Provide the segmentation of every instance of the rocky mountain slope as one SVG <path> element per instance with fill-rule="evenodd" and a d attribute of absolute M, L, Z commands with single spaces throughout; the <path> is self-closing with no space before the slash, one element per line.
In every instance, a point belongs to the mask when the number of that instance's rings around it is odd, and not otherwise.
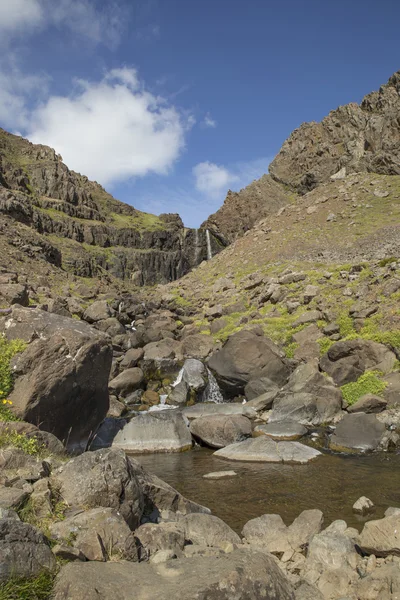
<path fill-rule="evenodd" d="M 56 266 L 83 277 L 92 277 L 107 273 L 117 278 L 130 280 L 137 285 L 146 285 L 174 280 L 208 257 L 205 230 L 186 229 L 178 215 L 168 214 L 157 216 L 141 212 L 130 206 L 116 200 L 98 184 L 81 175 L 69 170 L 60 157 L 49 147 L 31 144 L 27 140 L 0 130 L 0 213 L 4 232 L 12 246 L 22 248 L 24 252 L 29 252 L 33 267 L 35 259 L 41 257 Z M 222 248 L 221 243 L 211 235 L 212 253 L 216 253 Z"/>

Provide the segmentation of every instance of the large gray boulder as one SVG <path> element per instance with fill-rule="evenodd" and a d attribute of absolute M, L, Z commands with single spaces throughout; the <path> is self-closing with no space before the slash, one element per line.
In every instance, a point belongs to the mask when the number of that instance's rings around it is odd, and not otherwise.
<path fill-rule="evenodd" d="M 32 526 L 15 519 L 0 519 L 0 583 L 4 582 L 12 577 L 17 578 L 27 578 L 34 577 L 45 571 L 55 571 L 56 567 L 56 561 L 48 542 L 43 534 Z"/>
<path fill-rule="evenodd" d="M 244 388 L 250 380 L 265 376 L 278 386 L 282 386 L 286 383 L 291 371 L 290 365 L 278 347 L 269 339 L 252 331 L 243 330 L 231 336 L 225 344 L 222 349 L 215 351 L 211 356 L 208 363 L 220 386 L 224 390 L 228 397 L 233 397 L 244 393 Z"/>
<path fill-rule="evenodd" d="M 298 366 L 290 377 L 288 383 L 275 399 L 269 418 L 270 423 L 285 421 L 291 421 L 306 425 L 313 426 L 332 421 L 341 412 L 342 400 L 342 395 L 340 390 L 334 386 L 332 381 L 325 377 L 319 372 L 317 360 Z"/>
<path fill-rule="evenodd" d="M 105 320 L 113 316 L 115 312 L 109 305 L 106 300 L 99 300 L 92 303 L 85 311 L 83 317 L 84 320 L 92 324 L 100 321 Z"/>
<path fill-rule="evenodd" d="M 335 431 L 331 437 L 329 445 L 332 450 L 348 452 L 359 452 L 372 451 L 377 449 L 386 431 L 385 425 L 379 421 L 374 414 L 360 413 L 346 414 L 338 424 Z"/>
<path fill-rule="evenodd" d="M 356 381 L 367 370 L 378 370 L 387 373 L 392 369 L 396 361 L 396 355 L 385 346 L 374 341 L 359 339 L 345 341 L 335 343 L 321 359 L 320 364 L 321 369 L 330 375 L 337 385 L 341 386 L 347 383 Z"/>
<path fill-rule="evenodd" d="M 84 511 L 58 522 L 54 523 L 50 526 L 51 536 L 60 542 L 72 543 L 73 547 L 79 550 L 87 560 L 96 560 L 105 561 L 116 556 L 121 559 L 133 561 L 138 560 L 138 554 L 133 534 L 121 514 L 116 509 L 99 507 Z"/>
<path fill-rule="evenodd" d="M 138 367 L 134 367 L 125 370 L 114 378 L 109 383 L 109 389 L 111 393 L 115 393 L 119 397 L 124 398 L 136 390 L 143 388 L 144 376 L 142 369 Z"/>
<path fill-rule="evenodd" d="M 247 401 L 252 400 L 266 393 L 271 392 L 278 391 L 278 386 L 272 381 L 267 377 L 260 377 L 255 379 L 250 380 L 246 385 L 244 389 L 244 393 Z"/>
<path fill-rule="evenodd" d="M 191 514 L 182 518 L 178 523 L 183 527 L 186 541 L 195 545 L 217 547 L 227 543 L 240 544 L 242 539 L 223 521 L 216 516 L 204 514 Z"/>
<path fill-rule="evenodd" d="M 167 411 L 153 412 L 139 415 L 126 424 L 117 434 L 114 439 L 112 445 L 113 448 L 121 448 L 133 452 L 179 452 L 191 449 L 192 445 L 192 440 L 187 421 L 178 410 L 169 410 Z"/>
<path fill-rule="evenodd" d="M 192 421 L 190 425 L 190 431 L 194 437 L 200 440 L 207 445 L 213 448 L 222 448 L 230 444 L 244 440 L 251 435 L 252 429 L 250 420 L 246 417 L 239 415 L 223 416 L 225 415 L 209 416 L 201 417 Z"/>
<path fill-rule="evenodd" d="M 315 449 L 297 442 L 275 442 L 267 436 L 261 436 L 253 438 L 227 446 L 215 452 L 215 456 L 232 460 L 242 461 L 263 462 L 303 464 L 304 464 L 322 455 L 319 451 Z"/>
<path fill-rule="evenodd" d="M 370 521 L 365 524 L 359 538 L 359 547 L 367 554 L 374 554 L 375 556 L 384 557 L 390 555 L 395 555 L 400 556 L 400 513 L 391 515 L 382 519 Z"/>
<path fill-rule="evenodd" d="M 131 463 L 122 450 L 108 449 L 85 453 L 71 460 L 55 472 L 51 480 L 51 486 L 56 489 L 65 502 L 70 506 L 86 510 L 90 508 L 107 507 L 119 511 L 131 529 L 137 528 L 143 513 L 144 502 L 142 490 L 134 469 Z"/>
<path fill-rule="evenodd" d="M 181 554 L 185 544 L 185 536 L 183 526 L 179 523 L 167 522 L 158 524 L 148 523 L 142 525 L 135 531 L 134 535 L 139 551 L 141 560 L 148 559 L 157 552 L 164 551 L 170 551 L 178 556 Z"/>
<path fill-rule="evenodd" d="M 271 556 L 264 552 L 239 549 L 221 556 L 185 558 L 169 561 L 161 565 L 122 563 L 72 563 L 63 567 L 56 581 L 53 600 L 130 600 L 134 597 L 155 600 L 163 600 L 177 597 L 181 600 L 205 599 L 210 600 L 294 600 L 293 588 Z"/>
<path fill-rule="evenodd" d="M 15 385 L 13 391 L 9 397 L 13 404 L 13 409 L 20 418 L 34 424 L 40 424 L 40 428 L 53 434 L 66 445 L 85 447 L 88 439 L 105 417 L 109 406 L 109 400 L 107 384 L 112 358 L 112 348 L 110 339 L 104 334 L 94 329 L 85 323 L 36 309 L 31 309 L 14 306 L 11 315 L 1 320 L 0 329 L 8 339 L 20 339 L 31 342 L 25 352 L 17 356 L 14 362 Z"/>

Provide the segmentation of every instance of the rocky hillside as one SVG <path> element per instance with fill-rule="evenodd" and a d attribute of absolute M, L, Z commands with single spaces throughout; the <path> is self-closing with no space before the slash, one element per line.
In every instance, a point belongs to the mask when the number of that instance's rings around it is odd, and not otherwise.
<path fill-rule="evenodd" d="M 148 285 L 175 280 L 208 257 L 205 231 L 185 229 L 179 215 L 169 214 L 157 216 L 141 212 L 131 206 L 117 201 L 98 184 L 81 175 L 69 170 L 60 157 L 49 147 L 31 144 L 27 140 L 0 130 L 0 206 L 1 224 L 10 244 L 30 254 L 31 270 L 36 270 L 36 259 L 42 259 L 73 274 L 85 277 L 94 277 L 106 273 L 124 280 L 129 280 L 138 285 Z M 221 243 L 211 235 L 212 253 L 217 253 L 222 247 Z M 10 248 L 5 257 L 5 266 L 9 267 Z"/>
<path fill-rule="evenodd" d="M 368 172 L 391 175 L 400 175 L 400 129 L 399 125 L 400 107 L 400 71 L 397 71 L 380 89 L 365 96 L 360 105 L 353 103 L 340 107 L 332 112 L 319 123 L 313 122 L 304 124 L 293 132 L 283 145 L 281 150 L 270 166 L 270 173 L 275 180 L 285 184 L 297 192 L 304 193 L 327 181 L 333 176 L 350 174 L 356 172 Z"/>
<path fill-rule="evenodd" d="M 230 243 L 252 228 L 259 220 L 275 213 L 281 208 L 292 202 L 296 202 L 296 194 L 288 192 L 284 186 L 274 181 L 270 175 L 264 175 L 260 178 L 238 192 L 229 191 L 222 207 L 202 224 L 202 228 L 208 229 L 225 244 Z"/>

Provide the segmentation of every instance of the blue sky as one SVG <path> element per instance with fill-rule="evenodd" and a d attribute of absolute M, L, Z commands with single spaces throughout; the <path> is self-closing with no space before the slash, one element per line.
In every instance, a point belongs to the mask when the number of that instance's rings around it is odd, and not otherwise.
<path fill-rule="evenodd" d="M 338 105 L 361 100 L 365 94 L 379 87 L 400 67 L 398 24 L 400 20 L 400 2 L 389 0 L 167 0 L 0 0 L 0 126 L 56 148 L 68 166 L 100 182 L 117 198 L 148 212 L 179 212 L 187 226 L 197 226 L 221 205 L 228 189 L 238 190 L 268 171 L 268 164 L 289 134 L 304 121 L 319 120 Z"/>

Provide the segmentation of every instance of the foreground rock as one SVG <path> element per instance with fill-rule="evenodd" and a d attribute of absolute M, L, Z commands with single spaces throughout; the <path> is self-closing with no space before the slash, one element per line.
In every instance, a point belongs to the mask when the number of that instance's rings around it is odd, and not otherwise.
<path fill-rule="evenodd" d="M 14 519 L 0 519 L 0 582 L 3 582 L 12 577 L 17 578 L 25 578 L 34 577 L 45 571 L 54 571 L 56 567 L 56 563 L 55 558 L 44 535 L 32 526 Z"/>
<path fill-rule="evenodd" d="M 356 413 L 344 415 L 344 417 L 338 424 L 334 433 L 331 437 L 330 444 L 330 448 L 337 451 L 352 452 L 360 452 L 373 451 L 377 449 L 386 430 L 385 425 L 377 420 L 374 414 Z"/>
<path fill-rule="evenodd" d="M 266 377 L 279 386 L 285 385 L 292 369 L 277 346 L 269 339 L 252 331 L 244 330 L 231 336 L 221 350 L 214 352 L 209 359 L 209 367 L 213 371 L 220 386 L 228 396 L 233 397 L 244 393 L 244 388 L 249 381 L 261 377 Z"/>
<path fill-rule="evenodd" d="M 5 318 L 0 326 L 8 339 L 21 339 L 27 342 L 31 342 L 25 352 L 18 356 L 14 364 L 15 386 L 10 398 L 13 403 L 13 409 L 20 418 L 36 425 L 40 422 L 40 428 L 53 434 L 69 447 L 78 446 L 85 447 L 88 439 L 105 417 L 109 406 L 109 399 L 107 386 L 112 357 L 112 348 L 109 338 L 83 322 L 38 310 L 14 306 L 10 316 Z"/>
<path fill-rule="evenodd" d="M 237 544 L 241 543 L 240 537 L 223 521 L 216 516 L 204 514 L 193 514 L 185 516 L 178 523 L 183 527 L 185 534 L 185 540 L 190 543 L 203 546 L 217 547 L 226 545 L 226 543 Z"/>
<path fill-rule="evenodd" d="M 114 438 L 112 446 L 115 448 L 120 448 L 134 452 L 177 452 L 189 450 L 192 446 L 192 439 L 187 422 L 179 411 L 172 410 L 153 413 L 142 414 L 134 418 L 121 429 Z"/>
<path fill-rule="evenodd" d="M 307 434 L 307 429 L 301 424 L 293 422 L 278 422 L 274 423 L 269 423 L 265 425 L 257 425 L 254 430 L 254 435 L 266 435 L 272 439 L 278 441 L 290 441 L 299 439 Z"/>
<path fill-rule="evenodd" d="M 138 526 L 143 513 L 143 506 L 144 502 L 142 489 L 131 463 L 122 450 L 113 450 L 105 449 L 83 454 L 71 460 L 65 465 L 57 470 L 52 478 L 52 487 L 56 488 L 63 499 L 69 506 L 82 509 L 105 507 L 118 510 L 128 524 L 132 529 Z"/>
<path fill-rule="evenodd" d="M 236 550 L 230 554 L 207 558 L 199 557 L 174 560 L 161 565 L 121 563 L 108 563 L 104 565 L 93 563 L 72 563 L 63 567 L 57 579 L 55 587 L 54 600 L 130 600 L 134 597 L 155 600 L 163 600 L 176 597 L 182 600 L 191 600 L 195 598 L 211 600 L 228 600 L 248 598 L 250 600 L 294 600 L 293 589 L 271 556 L 265 553 L 251 550 Z"/>
<path fill-rule="evenodd" d="M 391 554 L 392 555 L 400 556 L 400 514 L 394 514 L 379 520 L 370 521 L 365 524 L 359 539 L 359 544 L 361 549 L 368 554 L 373 554 L 376 556 L 384 557 Z"/>
<path fill-rule="evenodd" d="M 241 415 L 251 419 L 256 418 L 257 414 L 256 410 L 246 404 L 230 403 L 223 403 L 219 404 L 211 403 L 200 403 L 193 406 L 185 407 L 182 412 L 184 416 L 191 420 L 203 417 L 211 417 L 219 415 Z"/>
<path fill-rule="evenodd" d="M 215 452 L 215 456 L 232 460 L 243 461 L 268 462 L 304 464 L 316 458 L 322 454 L 315 449 L 296 442 L 276 442 L 266 436 L 259 437 L 250 439 L 230 445 Z"/>
<path fill-rule="evenodd" d="M 190 431 L 194 437 L 200 440 L 207 445 L 213 448 L 222 448 L 230 444 L 244 440 L 251 435 L 252 429 L 250 419 L 240 415 L 225 416 L 224 415 L 209 417 L 201 417 L 192 421 L 190 425 Z"/>

